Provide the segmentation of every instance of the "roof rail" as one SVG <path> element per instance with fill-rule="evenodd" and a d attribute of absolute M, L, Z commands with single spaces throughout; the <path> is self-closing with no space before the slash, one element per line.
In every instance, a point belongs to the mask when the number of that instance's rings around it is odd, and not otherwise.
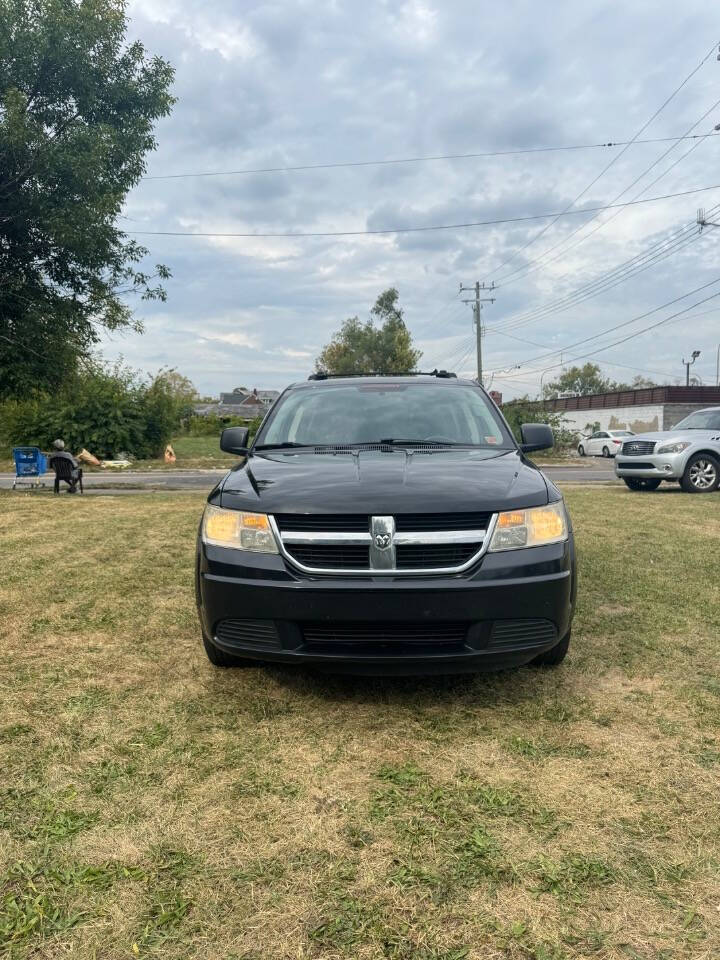
<path fill-rule="evenodd" d="M 435 369 L 431 371 L 412 371 L 381 373 L 379 372 L 365 372 L 342 374 L 332 374 L 325 372 L 317 372 L 309 376 L 307 380 L 316 381 L 337 378 L 368 377 L 414 376 L 433 376 L 439 378 L 457 378 L 457 374 L 450 371 Z"/>

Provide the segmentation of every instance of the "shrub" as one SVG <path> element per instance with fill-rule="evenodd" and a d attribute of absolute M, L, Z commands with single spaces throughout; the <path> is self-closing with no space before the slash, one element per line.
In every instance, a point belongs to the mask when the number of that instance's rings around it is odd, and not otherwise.
<path fill-rule="evenodd" d="M 254 437 L 263 417 L 257 417 L 251 420 L 237 416 L 220 416 L 213 413 L 206 415 L 194 415 L 185 422 L 183 434 L 191 436 L 210 436 L 219 435 L 226 427 L 247 426 L 250 431 L 250 438 Z"/>
<path fill-rule="evenodd" d="M 0 408 L 0 434 L 4 445 L 34 445 L 47 450 L 55 438 L 62 438 L 70 450 L 76 451 L 84 447 L 100 458 L 109 459 L 123 452 L 140 459 L 160 456 L 177 425 L 177 405 L 165 380 L 160 375 L 149 382 L 141 379 L 138 374 L 120 364 L 107 365 L 95 360 L 76 373 L 59 394 L 36 393 L 26 398 L 6 401 Z"/>
<path fill-rule="evenodd" d="M 517 441 L 520 442 L 520 428 L 523 423 L 547 423 L 552 429 L 554 434 L 556 446 L 560 447 L 572 445 L 576 435 L 564 426 L 564 418 L 558 413 L 552 410 L 546 409 L 539 403 L 530 401 L 527 396 L 503 405 L 502 412 L 509 424 Z"/>

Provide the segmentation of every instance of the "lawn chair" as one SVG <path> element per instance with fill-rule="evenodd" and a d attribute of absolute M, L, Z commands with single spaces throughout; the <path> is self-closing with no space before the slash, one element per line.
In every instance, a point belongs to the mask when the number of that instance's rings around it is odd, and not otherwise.
<path fill-rule="evenodd" d="M 25 485 L 35 489 L 46 486 L 41 476 L 47 471 L 47 461 L 45 455 L 36 447 L 15 447 L 12 451 L 16 474 L 12 487 L 13 491 L 17 486 Z"/>
<path fill-rule="evenodd" d="M 77 477 L 72 476 L 76 468 L 74 468 L 71 461 L 64 457 L 51 457 L 51 466 L 55 472 L 54 493 L 59 495 L 60 480 L 66 482 L 71 489 L 77 483 L 81 494 L 84 492 L 83 487 L 83 472 L 81 468 L 77 468 Z"/>

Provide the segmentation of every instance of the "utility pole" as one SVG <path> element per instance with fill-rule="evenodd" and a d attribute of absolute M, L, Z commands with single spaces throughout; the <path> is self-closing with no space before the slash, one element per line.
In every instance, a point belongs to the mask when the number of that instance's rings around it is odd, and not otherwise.
<path fill-rule="evenodd" d="M 713 221 L 707 220 L 704 208 L 700 208 L 697 210 L 696 221 L 699 227 L 699 231 L 701 234 L 704 227 L 719 227 L 720 223 Z M 720 124 L 715 129 L 720 129 Z"/>
<path fill-rule="evenodd" d="M 488 286 L 477 281 L 473 287 L 466 287 L 460 284 L 460 293 L 467 291 L 469 292 L 474 291 L 475 296 L 471 299 L 465 299 L 461 302 L 472 304 L 474 321 L 476 332 L 477 374 L 477 381 L 482 387 L 482 329 L 481 316 L 482 304 L 488 302 L 494 303 L 496 298 L 492 297 L 481 298 L 480 291 L 492 291 L 496 288 L 494 282 Z"/>
<path fill-rule="evenodd" d="M 691 355 L 691 359 L 687 362 L 684 357 L 682 361 L 686 368 L 686 386 L 690 386 L 690 366 L 694 364 L 696 360 L 700 355 L 701 351 L 697 350 L 694 350 Z"/>

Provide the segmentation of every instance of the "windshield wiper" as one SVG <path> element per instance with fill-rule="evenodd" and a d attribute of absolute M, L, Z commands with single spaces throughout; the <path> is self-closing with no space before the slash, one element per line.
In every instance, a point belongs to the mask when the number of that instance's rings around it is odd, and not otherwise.
<path fill-rule="evenodd" d="M 453 441 L 444 441 L 428 440 L 409 438 L 383 438 L 376 442 L 382 445 L 425 445 L 441 447 L 461 445 Z"/>
<path fill-rule="evenodd" d="M 265 444 L 258 445 L 254 447 L 254 451 L 277 450 L 292 448 L 304 448 L 310 445 L 307 444 L 291 441 Z"/>

